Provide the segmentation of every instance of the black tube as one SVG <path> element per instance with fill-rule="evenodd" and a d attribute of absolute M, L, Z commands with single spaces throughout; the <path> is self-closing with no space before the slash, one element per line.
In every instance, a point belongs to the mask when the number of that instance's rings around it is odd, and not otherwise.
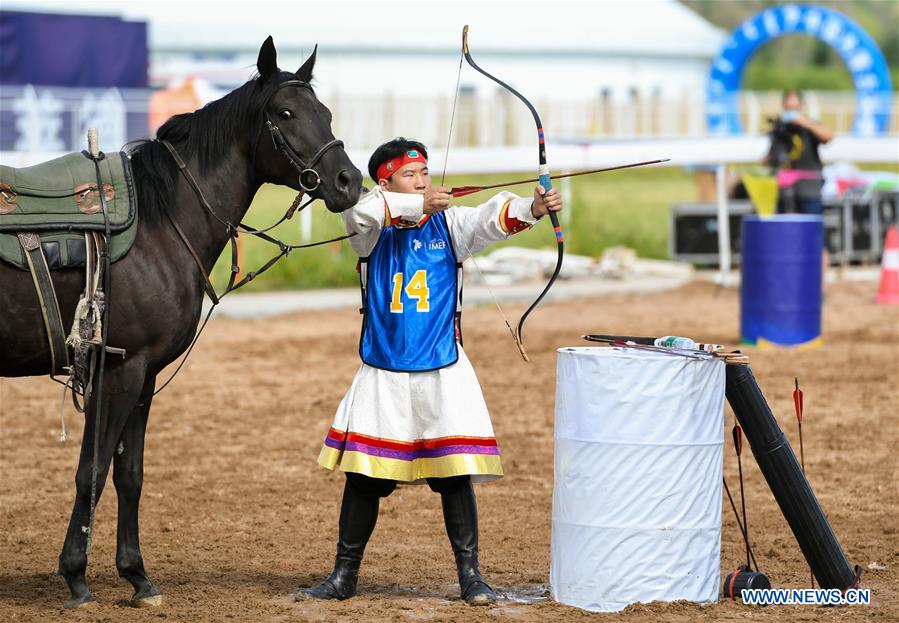
<path fill-rule="evenodd" d="M 791 447 L 773 415 L 748 365 L 727 365 L 726 370 L 726 396 L 743 429 L 761 471 L 764 476 L 808 563 L 822 588 L 835 588 L 843 590 L 857 586 L 861 568 L 852 569 L 810 486 L 804 475 Z"/>

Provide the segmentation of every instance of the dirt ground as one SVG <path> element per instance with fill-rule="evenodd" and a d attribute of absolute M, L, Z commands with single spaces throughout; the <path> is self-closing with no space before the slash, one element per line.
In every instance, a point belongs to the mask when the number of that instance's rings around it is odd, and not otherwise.
<path fill-rule="evenodd" d="M 443 528 L 438 497 L 425 487 L 402 487 L 382 504 L 381 516 L 362 568 L 358 597 L 342 603 L 292 603 L 287 593 L 317 582 L 331 570 L 343 477 L 319 468 L 314 461 L 334 411 L 358 365 L 356 344 L 360 319 L 356 310 L 304 313 L 256 321 L 220 320 L 212 322 L 181 377 L 154 402 L 148 433 L 141 519 L 143 551 L 148 571 L 164 593 L 164 605 L 143 611 L 126 608 L 131 586 L 117 577 L 114 563 L 116 502 L 110 486 L 100 505 L 88 577 L 98 603 L 87 609 L 63 611 L 67 588 L 55 571 L 74 493 L 73 479 L 82 430 L 81 416 L 69 415 L 70 441 L 58 444 L 60 390 L 46 378 L 0 379 L 0 621 L 337 621 L 468 621 L 474 619 L 529 621 L 825 621 L 898 620 L 899 543 L 897 539 L 897 390 L 899 383 L 899 309 L 873 304 L 874 283 L 843 283 L 830 286 L 825 304 L 825 345 L 810 351 L 748 351 L 757 378 L 783 428 L 798 448 L 791 396 L 793 378 L 798 375 L 806 392 L 805 443 L 809 478 L 851 562 L 864 566 L 863 586 L 872 589 L 872 606 L 750 608 L 729 601 L 707 606 L 682 603 L 635 605 L 618 614 L 592 614 L 552 602 L 546 595 L 550 555 L 555 347 L 580 344 L 581 333 L 679 334 L 732 345 L 738 341 L 738 293 L 696 281 L 677 291 L 647 295 L 620 295 L 542 305 L 528 323 L 526 340 L 532 363 L 522 363 L 494 307 L 467 311 L 465 319 L 466 348 L 481 380 L 503 454 L 506 478 L 478 487 L 483 571 L 502 597 L 496 608 L 474 611 L 458 600 L 452 556 Z M 760 565 L 777 587 L 807 587 L 809 570 L 751 455 L 745 463 L 752 541 Z M 730 510 L 723 508 L 722 574 L 742 560 L 743 545 Z M 737 487 L 736 461 L 729 441 L 725 453 L 725 475 Z M 522 308 L 508 305 L 505 313 L 516 319 Z"/>

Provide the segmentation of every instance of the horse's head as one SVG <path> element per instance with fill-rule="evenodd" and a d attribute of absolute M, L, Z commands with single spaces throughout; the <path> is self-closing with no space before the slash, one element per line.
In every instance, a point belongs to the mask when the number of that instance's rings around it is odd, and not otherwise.
<path fill-rule="evenodd" d="M 278 71 L 275 45 L 269 36 L 261 47 L 257 63 L 260 86 L 269 93 L 261 110 L 261 125 L 255 144 L 253 155 L 257 175 L 264 181 L 288 186 L 324 201 L 329 211 L 340 212 L 353 206 L 357 202 L 361 189 L 362 174 L 351 162 L 343 147 L 343 143 L 334 137 L 330 125 L 332 114 L 317 98 L 310 84 L 316 55 L 315 49 L 295 74 Z"/>

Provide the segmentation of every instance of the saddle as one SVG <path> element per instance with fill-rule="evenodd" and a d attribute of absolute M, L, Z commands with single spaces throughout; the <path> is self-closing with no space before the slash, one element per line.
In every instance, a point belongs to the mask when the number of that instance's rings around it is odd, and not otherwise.
<path fill-rule="evenodd" d="M 17 235 L 22 232 L 32 232 L 38 234 L 49 270 L 86 266 L 86 231 L 104 232 L 106 226 L 101 208 L 95 163 L 85 151 L 69 154 L 31 167 L 17 168 L 0 165 L 0 259 L 23 270 L 29 270 L 27 257 Z M 111 238 L 108 242 L 112 262 L 121 259 L 131 247 L 137 234 L 137 204 L 129 158 L 125 152 L 108 154 L 99 161 L 100 175 L 107 205 Z"/>
<path fill-rule="evenodd" d="M 31 167 L 17 168 L 0 165 L 0 259 L 31 274 L 46 332 L 51 356 L 51 376 L 67 374 L 74 393 L 90 387 L 93 374 L 91 353 L 98 347 L 104 351 L 125 352 L 107 347 L 101 328 L 107 306 L 103 284 L 108 264 L 123 257 L 133 245 L 137 231 L 137 204 L 129 158 L 124 152 L 108 155 L 98 151 L 95 144 L 92 149 L 96 159 L 87 152 L 73 153 Z M 86 285 L 77 307 L 71 333 L 66 337 L 50 270 L 84 266 Z M 74 357 L 69 356 L 70 346 Z"/>

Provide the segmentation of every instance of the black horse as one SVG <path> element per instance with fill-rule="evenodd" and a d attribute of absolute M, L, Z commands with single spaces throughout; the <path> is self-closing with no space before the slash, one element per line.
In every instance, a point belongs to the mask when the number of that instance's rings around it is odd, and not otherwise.
<path fill-rule="evenodd" d="M 188 246 L 179 236 L 170 220 L 177 222 L 208 274 L 230 238 L 226 227 L 203 207 L 165 146 L 158 141 L 141 142 L 131 155 L 140 217 L 136 241 L 127 255 L 111 267 L 108 343 L 127 352 L 125 357 L 107 356 L 102 399 L 103 407 L 96 494 L 98 499 L 112 462 L 118 504 L 116 569 L 135 588 L 132 605 L 156 605 L 162 596 L 145 571 L 139 544 L 138 514 L 143 474 L 143 451 L 146 426 L 158 373 L 185 351 L 194 336 L 200 316 L 205 282 Z M 168 141 L 180 153 L 218 217 L 239 224 L 263 182 L 282 184 L 298 190 L 315 184 L 301 184 L 293 160 L 312 163 L 321 182 L 308 194 L 323 200 L 332 213 L 353 207 L 361 190 L 361 175 L 330 131 L 331 113 L 316 97 L 310 85 L 316 52 L 293 74 L 277 69 L 275 47 L 270 36 L 260 48 L 257 64 L 258 76 L 224 97 L 195 112 L 172 117 L 157 131 L 157 138 Z M 30 273 L 0 263 L 0 376 L 49 375 L 51 368 L 50 350 Z M 75 501 L 58 568 L 72 592 L 67 608 L 94 601 L 85 579 L 93 461 L 93 439 L 98 403 L 88 410 L 76 480 Z M 85 277 L 80 269 L 63 269 L 52 275 L 68 333 Z M 284 138 L 279 150 L 270 135 Z"/>

